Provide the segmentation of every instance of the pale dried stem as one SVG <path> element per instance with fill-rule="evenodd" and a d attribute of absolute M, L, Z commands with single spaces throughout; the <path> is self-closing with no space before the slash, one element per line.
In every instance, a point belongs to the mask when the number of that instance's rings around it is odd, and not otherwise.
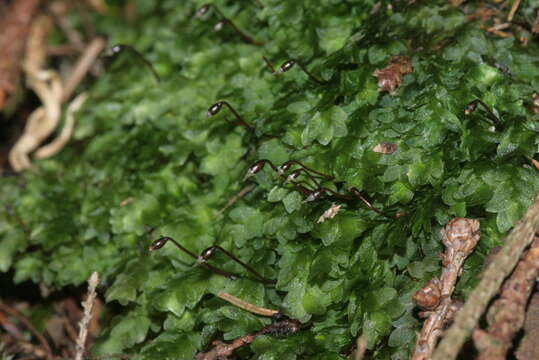
<path fill-rule="evenodd" d="M 92 309 L 97 295 L 96 288 L 99 282 L 99 277 L 97 272 L 93 272 L 88 281 L 88 291 L 87 298 L 82 302 L 82 306 L 84 310 L 83 317 L 79 323 L 79 335 L 76 344 L 76 351 L 75 360 L 82 360 L 84 354 L 87 335 L 88 333 L 88 326 L 91 320 L 92 316 Z"/>
<path fill-rule="evenodd" d="M 260 315 L 270 317 L 278 313 L 278 311 L 260 307 L 258 307 L 245 301 L 238 298 L 225 292 L 220 291 L 217 295 L 220 298 L 232 304 L 249 312 Z"/>
<path fill-rule="evenodd" d="M 17 173 L 31 167 L 29 154 L 38 148 L 41 143 L 52 134 L 59 124 L 61 113 L 61 104 L 69 99 L 106 45 L 106 41 L 100 37 L 95 38 L 84 51 L 74 67 L 64 86 L 56 72 L 41 70 L 44 65 L 46 53 L 45 44 L 45 35 L 50 30 L 51 18 L 40 18 L 33 23 L 24 68 L 27 74 L 29 87 L 33 89 L 44 104 L 35 110 L 29 117 L 23 134 L 10 151 L 9 158 L 12 167 Z M 36 158 L 44 158 L 52 156 L 59 152 L 68 142 L 73 132 L 74 126 L 74 118 L 73 113 L 82 106 L 85 96 L 74 100 L 73 104 L 68 109 L 66 123 L 60 136 L 51 143 L 37 150 Z"/>
<path fill-rule="evenodd" d="M 452 325 L 448 330 L 433 355 L 433 360 L 450 360 L 455 359 L 465 341 L 470 335 L 471 331 L 475 328 L 479 319 L 483 313 L 492 297 L 498 292 L 503 281 L 508 274 L 513 270 L 525 248 L 533 241 L 536 232 L 539 228 L 539 197 L 536 197 L 534 204 L 530 207 L 522 220 L 518 222 L 512 231 L 506 238 L 503 246 L 499 253 L 495 255 L 493 260 L 487 267 L 483 274 L 479 283 L 469 296 L 468 300 L 460 311 L 456 315 L 455 320 Z"/>

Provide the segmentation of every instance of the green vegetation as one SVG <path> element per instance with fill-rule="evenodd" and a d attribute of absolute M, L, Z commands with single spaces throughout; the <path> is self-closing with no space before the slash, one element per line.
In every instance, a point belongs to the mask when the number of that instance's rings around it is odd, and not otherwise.
<path fill-rule="evenodd" d="M 407 359 L 420 325 L 410 295 L 439 271 L 440 229 L 451 217 L 464 216 L 480 219 L 482 236 L 476 252 L 467 260 L 455 294 L 463 299 L 473 286 L 486 254 L 523 214 L 539 187 L 539 177 L 530 162 L 538 146 L 539 119 L 532 111 L 532 94 L 539 86 L 538 48 L 532 41 L 525 47 L 517 39 L 492 37 L 445 1 L 412 4 L 381 5 L 373 14 L 375 1 L 304 0 L 298 1 L 263 0 L 264 9 L 254 1 L 215 1 L 222 12 L 263 47 L 247 43 L 227 25 L 219 33 L 211 30 L 219 18 L 214 10 L 199 18 L 193 16 L 203 1 L 137 0 L 138 20 L 130 25 L 120 14 L 95 18 L 96 27 L 114 43 L 131 44 L 148 58 L 162 79 L 159 84 L 137 57 L 123 53 L 89 89 L 91 96 L 78 115 L 75 139 L 57 158 L 36 162 L 35 169 L 20 176 L 0 179 L 0 202 L 8 207 L 0 211 L 0 271 L 14 270 L 14 283 L 30 280 L 56 289 L 84 283 L 93 270 L 103 278 L 100 289 L 107 301 L 123 305 L 92 351 L 97 354 L 136 353 L 140 359 L 191 359 L 214 339 L 228 340 L 259 329 L 270 321 L 238 309 L 212 295 L 221 290 L 260 306 L 278 309 L 313 326 L 283 340 L 265 336 L 238 352 L 240 358 L 271 359 L 334 359 L 362 333 L 375 359 Z M 277 165 L 293 158 L 344 183 L 362 190 L 384 213 L 405 213 L 397 220 L 389 220 L 366 208 L 361 201 L 322 200 L 309 202 L 267 167 L 242 184 L 246 169 L 258 159 L 268 159 Z M 246 277 L 234 281 L 212 273 L 170 244 L 151 254 L 147 247 L 159 236 L 170 236 L 195 253 L 217 243 L 277 282 L 274 286 L 262 283 L 224 255 L 216 255 L 210 263 Z M 406 76 L 394 96 L 378 90 L 373 72 L 386 66 L 394 55 L 408 55 L 414 71 Z M 265 55 L 276 67 L 290 59 L 298 60 L 315 76 L 328 83 L 317 84 L 296 66 L 286 73 L 272 74 L 262 60 Z M 228 123 L 235 120 L 228 108 L 209 118 L 205 111 L 219 99 L 228 101 L 253 129 Z M 478 97 L 503 121 L 503 129 L 494 129 L 486 111 L 480 107 L 465 116 L 465 106 Z M 258 186 L 221 214 L 217 212 L 249 182 Z M 333 201 L 344 206 L 335 218 L 317 224 L 317 220 Z M 371 151 L 382 141 L 399 145 L 391 156 Z"/>

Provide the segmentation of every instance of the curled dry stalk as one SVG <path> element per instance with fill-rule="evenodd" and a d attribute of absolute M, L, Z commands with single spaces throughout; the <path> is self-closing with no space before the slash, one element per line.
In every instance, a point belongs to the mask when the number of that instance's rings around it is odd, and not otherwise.
<path fill-rule="evenodd" d="M 488 311 L 487 318 L 489 325 L 487 330 L 476 329 L 473 334 L 473 340 L 479 352 L 478 360 L 502 360 L 506 358 L 506 354 L 509 348 L 513 345 L 512 340 L 515 335 L 523 326 L 525 317 L 526 306 L 534 285 L 539 274 L 539 237 L 536 237 L 530 248 L 519 263 L 510 278 L 504 283 L 500 297 L 493 304 Z"/>
<path fill-rule="evenodd" d="M 509 235 L 504 239 L 503 246 L 483 273 L 479 283 L 469 296 L 462 309 L 458 312 L 452 325 L 448 330 L 433 355 L 433 360 L 444 360 L 455 359 L 465 341 L 476 326 L 479 319 L 493 296 L 498 292 L 505 277 L 513 270 L 525 248 L 534 240 L 536 233 L 539 229 L 539 197 L 536 197 L 534 203 L 528 210 L 524 218 L 517 223 Z"/>
<path fill-rule="evenodd" d="M 106 44 L 105 40 L 99 37 L 94 39 L 85 50 L 64 83 L 55 70 L 44 70 L 46 55 L 45 39 L 52 27 L 52 19 L 48 16 L 42 15 L 33 22 L 26 49 L 26 53 L 23 67 L 27 77 L 28 87 L 32 89 L 40 99 L 43 105 L 37 108 L 29 117 L 23 134 L 10 151 L 9 160 L 13 169 L 18 172 L 31 168 L 30 153 L 36 150 L 52 133 L 58 126 L 62 112 L 61 105 L 69 100 L 75 90 L 91 67 Z M 54 155 L 66 144 L 73 131 L 73 121 L 66 123 L 66 128 L 58 140 L 54 141 L 51 145 L 37 151 L 36 156 L 42 158 Z M 77 107 L 80 100 L 76 100 L 72 106 Z"/>
<path fill-rule="evenodd" d="M 216 295 L 220 298 L 242 309 L 247 311 L 258 315 L 271 317 L 279 313 L 279 311 L 255 306 L 255 305 L 251 304 L 232 295 L 222 291 L 221 291 Z"/>
<path fill-rule="evenodd" d="M 452 320 L 453 316 L 458 309 L 458 305 L 451 298 L 457 280 L 461 272 L 464 261 L 473 251 L 480 237 L 479 228 L 479 221 L 465 218 L 453 218 L 442 230 L 442 241 L 446 248 L 445 252 L 441 255 L 443 268 L 441 276 L 430 281 L 414 295 L 413 299 L 416 304 L 425 310 L 419 315 L 426 318 L 421 331 L 417 336 L 412 360 L 426 360 L 430 359 L 438 340 L 445 326 Z"/>

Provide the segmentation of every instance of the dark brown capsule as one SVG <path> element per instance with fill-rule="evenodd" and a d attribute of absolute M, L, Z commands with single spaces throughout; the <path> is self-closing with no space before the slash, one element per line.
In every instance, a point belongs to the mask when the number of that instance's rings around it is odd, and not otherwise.
<path fill-rule="evenodd" d="M 324 197 L 326 194 L 325 190 L 322 187 L 311 192 L 304 201 L 305 202 L 309 202 L 316 201 Z"/>
<path fill-rule="evenodd" d="M 211 246 L 201 252 L 201 253 L 198 257 L 197 261 L 200 262 L 204 262 L 208 260 L 214 253 L 216 249 L 216 247 L 215 246 Z"/>
<path fill-rule="evenodd" d="M 214 25 L 213 30 L 217 32 L 222 30 L 224 27 L 228 22 L 228 20 L 221 20 Z"/>
<path fill-rule="evenodd" d="M 296 63 L 294 60 L 289 60 L 284 63 L 283 63 L 279 69 L 279 72 L 286 72 L 290 70 Z"/>
<path fill-rule="evenodd" d="M 108 54 L 104 57 L 109 59 L 109 61 L 114 59 L 121 53 L 127 50 L 133 54 L 141 60 L 149 69 L 158 82 L 160 82 L 160 78 L 153 66 L 151 62 L 141 53 L 133 47 L 129 45 L 125 44 L 115 44 L 109 49 Z"/>
<path fill-rule="evenodd" d="M 255 175 L 256 174 L 262 170 L 267 162 L 267 160 L 263 159 L 264 160 L 259 160 L 249 167 L 248 171 L 248 175 L 251 176 Z"/>
<path fill-rule="evenodd" d="M 285 182 L 295 182 L 299 177 L 304 170 L 302 169 L 299 169 L 295 170 L 289 174 Z"/>
<path fill-rule="evenodd" d="M 224 104 L 225 103 L 221 101 L 217 103 L 216 103 L 211 106 L 210 107 L 207 112 L 207 116 L 210 117 L 215 115 L 220 112 L 221 109 Z"/>
<path fill-rule="evenodd" d="M 475 111 L 479 103 L 479 102 L 477 99 L 467 104 L 464 111 L 466 115 L 467 115 Z"/>
<path fill-rule="evenodd" d="M 150 251 L 154 251 L 159 249 L 163 247 L 170 239 L 169 237 L 161 237 L 153 242 L 150 246 L 149 249 Z"/>
<path fill-rule="evenodd" d="M 209 10 L 211 6 L 211 4 L 205 4 L 199 8 L 196 12 L 196 16 L 198 17 L 201 17 L 206 14 Z"/>
<path fill-rule="evenodd" d="M 293 161 L 288 161 L 279 166 L 278 170 L 279 174 L 282 174 L 288 171 L 292 165 L 293 163 Z"/>

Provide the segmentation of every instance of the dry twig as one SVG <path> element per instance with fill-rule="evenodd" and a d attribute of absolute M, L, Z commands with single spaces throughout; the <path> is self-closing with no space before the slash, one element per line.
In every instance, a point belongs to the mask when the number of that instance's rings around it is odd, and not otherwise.
<path fill-rule="evenodd" d="M 80 84 L 106 46 L 106 40 L 101 37 L 96 37 L 87 45 L 64 83 L 64 88 L 62 96 L 62 102 L 67 102 L 71 97 L 76 89 Z"/>
<path fill-rule="evenodd" d="M 522 0 L 515 0 L 513 4 L 509 14 L 508 15 L 507 19 L 509 22 L 512 21 L 512 20 L 518 9 L 520 5 L 521 1 Z"/>
<path fill-rule="evenodd" d="M 92 317 L 92 308 L 97 295 L 96 290 L 99 280 L 98 273 L 94 271 L 88 280 L 88 291 L 87 298 L 82 302 L 82 306 L 84 310 L 84 314 L 82 319 L 79 323 L 79 334 L 76 345 L 76 351 L 75 360 L 82 360 L 84 354 L 86 339 L 88 332 L 88 328 L 90 321 Z"/>
<path fill-rule="evenodd" d="M 430 358 L 438 340 L 445 326 L 452 318 L 456 310 L 451 298 L 457 279 L 461 272 L 464 261 L 473 251 L 480 237 L 478 220 L 462 218 L 454 218 L 448 222 L 442 231 L 442 240 L 447 250 L 441 255 L 443 268 L 440 278 L 435 278 L 429 282 L 413 296 L 414 302 L 425 310 L 420 316 L 427 317 L 420 332 L 417 336 L 415 348 L 411 360 L 426 360 Z"/>
<path fill-rule="evenodd" d="M 27 318 L 18 311 L 11 307 L 4 304 L 0 303 L 0 311 L 12 316 L 18 320 L 36 337 L 47 354 L 47 358 L 51 358 L 53 357 L 51 348 L 49 344 L 45 338 L 32 324 Z"/>
<path fill-rule="evenodd" d="M 433 360 L 444 360 L 455 359 L 460 349 L 464 342 L 476 325 L 478 320 L 483 313 L 491 298 L 498 292 L 503 281 L 508 274 L 512 271 L 519 259 L 524 249 L 532 242 L 539 227 L 539 197 L 536 197 L 534 204 L 530 207 L 524 217 L 514 228 L 504 242 L 504 246 L 495 256 L 482 275 L 480 282 L 471 293 L 467 301 L 463 307 L 456 315 L 455 320 L 447 332 L 437 348 L 433 356 Z"/>
<path fill-rule="evenodd" d="M 500 298 L 495 301 L 488 311 L 487 319 L 489 326 L 487 330 L 476 329 L 473 334 L 473 338 L 479 353 L 478 360 L 502 360 L 506 358 L 507 351 L 512 345 L 512 340 L 515 335 L 521 328 L 524 323 L 526 305 L 534 285 L 539 274 L 539 238 L 536 238 L 527 252 L 517 266 L 510 278 L 506 280 L 503 286 Z"/>

